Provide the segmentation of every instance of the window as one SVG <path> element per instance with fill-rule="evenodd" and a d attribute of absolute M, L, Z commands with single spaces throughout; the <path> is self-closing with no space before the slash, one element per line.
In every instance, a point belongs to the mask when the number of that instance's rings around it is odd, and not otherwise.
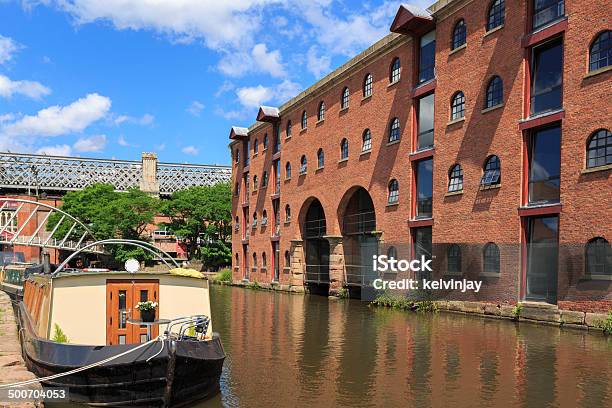
<path fill-rule="evenodd" d="M 448 192 L 457 192 L 463 190 L 463 172 L 461 167 L 458 163 L 451 168 L 449 173 L 449 177 Z"/>
<path fill-rule="evenodd" d="M 240 183 L 238 182 L 235 183 L 234 194 L 235 196 L 239 196 L 240 190 Z"/>
<path fill-rule="evenodd" d="M 255 212 L 253 213 L 252 222 L 252 227 L 254 230 L 257 226 L 258 220 L 257 213 Z"/>
<path fill-rule="evenodd" d="M 235 152 L 235 162 L 238 163 L 240 162 L 240 151 L 237 149 Z"/>
<path fill-rule="evenodd" d="M 435 30 L 423 35 L 420 39 L 419 66 L 419 83 L 424 83 L 434 78 L 435 74 Z"/>
<path fill-rule="evenodd" d="M 434 143 L 434 94 L 431 94 L 420 99 L 419 98 L 418 111 L 418 127 L 417 150 L 424 150 L 433 147 Z"/>
<path fill-rule="evenodd" d="M 325 104 L 322 100 L 319 105 L 317 119 L 319 121 L 323 121 L 325 118 Z"/>
<path fill-rule="evenodd" d="M 481 186 L 491 186 L 500 184 L 501 180 L 501 168 L 499 158 L 495 155 L 491 155 L 493 156 L 488 157 L 485 163 L 484 167 L 484 171 L 481 180 Z"/>
<path fill-rule="evenodd" d="M 291 163 L 289 162 L 287 162 L 285 167 L 286 175 L 286 179 L 290 179 L 291 177 Z"/>
<path fill-rule="evenodd" d="M 532 62 L 531 102 L 531 115 L 543 113 L 561 108 L 562 104 L 562 69 L 563 45 L 561 40 L 556 40 L 538 47 L 534 48 Z"/>
<path fill-rule="evenodd" d="M 257 190 L 258 188 L 258 179 L 257 175 L 254 175 L 253 178 L 253 190 Z"/>
<path fill-rule="evenodd" d="M 592 134 L 589 139 L 587 145 L 587 167 L 590 168 L 612 164 L 612 134 L 609 130 L 601 129 Z"/>
<path fill-rule="evenodd" d="M 561 128 L 557 126 L 536 131 L 532 134 L 530 139 L 529 164 L 529 203 L 554 203 L 560 201 L 560 170 Z"/>
<path fill-rule="evenodd" d="M 348 159 L 349 155 L 349 144 L 347 139 L 345 137 L 341 142 L 341 160 Z"/>
<path fill-rule="evenodd" d="M 534 7 L 533 16 L 533 30 L 535 30 L 557 20 L 564 15 L 564 0 L 534 0 L 533 7 Z"/>
<path fill-rule="evenodd" d="M 447 250 L 447 273 L 454 274 L 461 273 L 461 250 L 458 244 L 451 244 Z"/>
<path fill-rule="evenodd" d="M 433 159 L 427 159 L 418 162 L 416 169 L 417 196 L 416 217 L 419 218 L 432 218 L 432 204 L 433 182 Z"/>
<path fill-rule="evenodd" d="M 400 140 L 400 123 L 398 118 L 394 118 L 391 123 L 390 125 L 389 132 L 389 140 L 388 138 L 389 143 Z"/>
<path fill-rule="evenodd" d="M 305 155 L 301 157 L 300 166 L 300 174 L 306 174 L 307 170 L 307 159 Z"/>
<path fill-rule="evenodd" d="M 290 255 L 289 251 L 285 251 L 284 255 L 285 263 L 285 268 L 290 268 Z"/>
<path fill-rule="evenodd" d="M 302 115 L 301 124 L 302 129 L 306 129 L 307 127 L 307 115 L 306 111 L 303 111 Z"/>
<path fill-rule="evenodd" d="M 261 186 L 262 188 L 267 186 L 268 182 L 268 174 L 265 170 L 262 175 L 261 184 Z"/>
<path fill-rule="evenodd" d="M 394 204 L 398 203 L 399 199 L 399 185 L 397 180 L 396 179 L 392 179 L 389 183 L 388 188 L 388 204 Z"/>
<path fill-rule="evenodd" d="M 273 126 L 273 144 L 274 142 L 273 149 L 273 153 L 275 154 L 279 152 L 280 152 L 281 148 L 280 138 L 280 124 L 276 123 Z"/>
<path fill-rule="evenodd" d="M 454 50 L 460 47 L 466 43 L 466 27 L 465 23 L 463 19 L 460 19 L 456 24 L 454 28 L 453 33 L 451 45 L 451 49 Z"/>
<path fill-rule="evenodd" d="M 258 151 L 259 143 L 258 139 L 255 139 L 254 144 L 254 149 L 253 147 L 254 153 L 254 154 L 258 154 Z"/>
<path fill-rule="evenodd" d="M 341 101 L 341 109 L 345 109 L 349 107 L 349 95 L 350 97 L 349 88 L 347 87 L 345 87 L 342 92 Z"/>
<path fill-rule="evenodd" d="M 483 272 L 490 274 L 500 274 L 500 254 L 498 246 L 494 243 L 491 242 L 486 244 L 483 250 Z"/>
<path fill-rule="evenodd" d="M 489 31 L 504 24 L 505 16 L 505 0 L 494 0 L 491 4 L 489 9 L 486 30 Z"/>
<path fill-rule="evenodd" d="M 257 269 L 257 254 L 254 252 L 252 256 L 253 260 L 253 267 L 252 267 L 254 270 Z"/>
<path fill-rule="evenodd" d="M 262 215 L 261 225 L 263 226 L 267 225 L 267 219 L 268 221 L 267 215 L 267 211 L 265 210 L 263 210 Z"/>
<path fill-rule="evenodd" d="M 612 250 L 609 242 L 603 238 L 598 237 L 588 241 L 586 248 L 586 273 L 589 275 L 612 275 Z"/>
<path fill-rule="evenodd" d="M 390 246 L 387 251 L 387 258 L 389 259 L 393 258 L 394 259 L 398 259 L 397 254 L 397 250 L 395 246 Z"/>
<path fill-rule="evenodd" d="M 268 146 L 268 135 L 267 132 L 264 136 L 263 143 L 263 150 L 267 150 Z"/>
<path fill-rule="evenodd" d="M 401 65 L 399 57 L 395 57 L 392 62 L 390 68 L 390 74 L 389 79 L 390 83 L 394 83 L 400 80 Z"/>
<path fill-rule="evenodd" d="M 250 162 L 250 140 L 246 142 L 246 146 L 245 159 L 244 158 L 245 162 L 244 165 L 247 166 L 249 166 Z"/>
<path fill-rule="evenodd" d="M 594 71 L 612 65 L 612 32 L 610 29 L 599 34 L 591 46 L 589 52 L 589 71 Z"/>
<path fill-rule="evenodd" d="M 452 99 L 451 108 L 451 120 L 458 120 L 464 118 L 465 104 L 465 98 L 463 92 L 459 91 L 454 96 Z"/>
<path fill-rule="evenodd" d="M 362 136 L 362 152 L 366 152 L 371 150 L 372 146 L 371 135 L 371 133 L 369 129 L 365 129 Z"/>
<path fill-rule="evenodd" d="M 503 82 L 499 76 L 494 76 L 489 82 L 487 87 L 486 94 L 485 108 L 489 108 L 503 104 Z"/>
<path fill-rule="evenodd" d="M 240 227 L 239 218 L 237 215 L 235 218 L 235 222 L 234 227 L 235 231 L 239 231 Z"/>
<path fill-rule="evenodd" d="M 236 265 L 234 266 L 238 266 L 240 265 L 239 260 L 239 255 L 237 252 L 235 255 L 235 263 Z"/>
<path fill-rule="evenodd" d="M 364 97 L 368 97 L 372 95 L 373 77 L 371 74 L 367 74 L 364 79 L 363 88 L 363 95 Z"/>
<path fill-rule="evenodd" d="M 285 222 L 290 222 L 291 220 L 291 210 L 289 205 L 287 204 L 285 207 Z"/>
<path fill-rule="evenodd" d="M 317 152 L 317 168 L 320 169 L 324 167 L 324 153 L 323 149 L 320 148 Z"/>
<path fill-rule="evenodd" d="M 292 134 L 292 124 L 290 119 L 287 123 L 286 128 L 286 138 L 290 138 Z"/>
<path fill-rule="evenodd" d="M 267 267 L 267 257 L 265 252 L 263 252 L 262 255 L 262 269 L 266 269 Z"/>

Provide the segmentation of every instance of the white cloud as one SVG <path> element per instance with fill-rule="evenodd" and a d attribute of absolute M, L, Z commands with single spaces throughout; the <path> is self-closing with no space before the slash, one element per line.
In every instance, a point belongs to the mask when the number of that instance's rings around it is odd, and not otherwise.
<path fill-rule="evenodd" d="M 23 47 L 10 38 L 0 35 L 0 65 L 6 63 L 11 60 L 13 56 L 18 50 Z"/>
<path fill-rule="evenodd" d="M 140 117 L 134 117 L 127 115 L 118 115 L 114 120 L 115 125 L 120 125 L 124 123 L 134 124 L 144 126 L 150 125 L 155 121 L 155 116 L 147 113 Z"/>
<path fill-rule="evenodd" d="M 331 57 L 328 55 L 317 56 L 317 52 L 318 48 L 315 44 L 308 49 L 307 55 L 307 68 L 317 79 L 322 77 L 322 76 L 330 71 L 331 61 Z"/>
<path fill-rule="evenodd" d="M 51 90 L 38 82 L 26 80 L 20 80 L 14 81 L 7 77 L 0 74 L 0 97 L 9 98 L 18 94 L 37 100 L 51 93 Z"/>
<path fill-rule="evenodd" d="M 255 45 L 251 53 L 254 61 L 260 71 L 267 73 L 276 78 L 282 78 L 286 76 L 286 73 L 282 63 L 282 58 L 279 50 L 276 50 L 268 52 L 266 44 L 260 43 Z"/>
<path fill-rule="evenodd" d="M 38 154 L 54 156 L 70 156 L 72 152 L 72 148 L 69 145 L 63 144 L 64 145 L 47 146 L 39 148 L 35 153 Z"/>
<path fill-rule="evenodd" d="M 125 147 L 132 147 L 132 146 L 123 135 L 120 135 L 118 138 L 117 142 L 120 146 Z"/>
<path fill-rule="evenodd" d="M 199 150 L 195 147 L 191 145 L 189 146 L 184 147 L 180 150 L 185 154 L 192 155 L 197 155 L 199 152 Z"/>
<path fill-rule="evenodd" d="M 234 110 L 226 111 L 222 108 L 221 107 L 217 107 L 214 111 L 214 113 L 218 116 L 220 116 L 227 120 L 235 120 L 239 119 L 242 120 L 249 119 L 249 117 L 252 119 L 252 115 L 250 117 L 248 112 L 244 111 Z"/>
<path fill-rule="evenodd" d="M 217 68 L 224 74 L 233 77 L 239 77 L 244 75 L 248 72 L 254 72 L 267 74 L 275 78 L 283 78 L 288 75 L 283 64 L 280 50 L 268 51 L 267 45 L 263 43 L 259 43 L 254 46 L 250 52 L 238 51 L 227 53 L 220 61 Z"/>
<path fill-rule="evenodd" d="M 301 85 L 297 83 L 293 82 L 289 80 L 285 80 L 277 85 L 275 91 L 275 99 L 279 105 L 285 102 L 291 98 L 297 95 L 302 89 Z"/>
<path fill-rule="evenodd" d="M 16 117 L 16 115 L 12 113 L 7 113 L 5 114 L 0 114 L 0 123 L 13 121 Z"/>
<path fill-rule="evenodd" d="M 74 150 L 78 152 L 97 152 L 102 150 L 105 148 L 107 141 L 106 135 L 102 134 L 100 135 L 96 135 L 86 138 L 81 138 L 76 141 L 73 146 Z"/>
<path fill-rule="evenodd" d="M 273 89 L 259 85 L 255 87 L 247 87 L 239 88 L 236 93 L 239 101 L 244 107 L 249 108 L 257 108 L 263 104 L 264 104 L 273 98 L 274 94 Z"/>
<path fill-rule="evenodd" d="M 214 96 L 217 98 L 224 94 L 225 93 L 230 91 L 234 89 L 235 85 L 231 82 L 226 80 L 223 83 L 215 93 Z"/>
<path fill-rule="evenodd" d="M 189 106 L 186 110 L 189 113 L 194 116 L 199 117 L 201 113 L 205 106 L 200 102 L 196 100 L 194 100 Z"/>
<path fill-rule="evenodd" d="M 66 106 L 60 106 L 56 105 L 41 110 L 35 115 L 27 115 L 12 123 L 5 125 L 0 128 L 0 135 L 7 137 L 26 136 L 38 136 L 49 137 L 62 135 L 72 133 L 80 132 L 106 115 L 111 107 L 111 99 L 94 93 L 81 98 Z"/>

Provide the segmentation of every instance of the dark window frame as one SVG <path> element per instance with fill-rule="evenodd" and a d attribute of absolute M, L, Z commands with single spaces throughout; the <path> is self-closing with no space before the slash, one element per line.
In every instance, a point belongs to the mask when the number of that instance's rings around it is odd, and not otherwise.
<path fill-rule="evenodd" d="M 340 158 L 342 160 L 348 159 L 349 157 L 349 143 L 347 139 L 345 138 L 343 139 L 342 140 L 340 146 L 341 153 Z"/>
<path fill-rule="evenodd" d="M 465 118 L 465 94 L 461 91 L 457 91 L 453 96 L 451 103 L 451 121 L 459 120 Z"/>
<path fill-rule="evenodd" d="M 487 19 L 486 31 L 490 31 L 505 24 L 505 0 L 493 0 L 490 5 L 488 12 Z"/>
<path fill-rule="evenodd" d="M 490 79 L 486 89 L 485 109 L 486 109 L 502 105 L 503 103 L 503 80 L 497 74 Z"/>
<path fill-rule="evenodd" d="M 451 41 L 451 50 L 455 50 L 462 46 L 466 44 L 467 38 L 467 27 L 464 19 L 459 19 L 456 23 L 453 30 Z"/>
<path fill-rule="evenodd" d="M 536 116 L 557 110 L 563 108 L 563 94 L 564 44 L 562 37 L 558 37 L 539 45 L 533 47 L 531 51 L 531 56 L 530 67 L 531 71 L 530 84 L 530 116 Z M 545 78 L 540 79 L 538 75 L 538 63 L 544 63 L 536 57 L 541 53 L 552 49 L 558 46 L 560 47 L 561 59 L 559 70 L 560 79 L 559 83 L 553 86 L 549 86 L 536 91 L 536 83 L 542 80 L 545 84 L 549 79 Z M 536 103 L 536 99 L 542 100 L 545 96 L 553 94 L 559 92 L 559 101 L 557 105 L 543 108 L 545 109 L 535 110 Z"/>
<path fill-rule="evenodd" d="M 363 96 L 364 98 L 372 96 L 373 92 L 373 76 L 370 72 L 364 77 L 363 86 Z"/>
<path fill-rule="evenodd" d="M 532 19 L 531 23 L 533 32 L 534 31 L 551 24 L 565 17 L 565 9 L 564 0 L 541 0 L 540 6 L 538 9 L 538 0 L 532 0 Z M 553 16 L 538 22 L 538 18 L 548 12 L 548 11 L 553 12 Z M 555 6 L 558 10 L 554 11 Z"/>
<path fill-rule="evenodd" d="M 461 247 L 456 244 L 450 244 L 447 249 L 447 273 L 454 274 L 458 274 L 462 273 L 462 260 Z"/>
<path fill-rule="evenodd" d="M 341 97 L 341 109 L 345 109 L 349 107 L 350 96 L 350 92 L 348 87 L 344 87 Z"/>
<path fill-rule="evenodd" d="M 324 168 L 325 156 L 324 152 L 322 148 L 319 148 L 317 152 L 317 169 L 321 169 Z"/>
<path fill-rule="evenodd" d="M 392 61 L 390 66 L 389 81 L 391 84 L 395 83 L 399 81 L 401 77 L 401 62 L 399 57 L 394 57 Z"/>
<path fill-rule="evenodd" d="M 399 118 L 395 117 L 394 117 L 391 122 L 389 126 L 389 132 L 388 143 L 393 143 L 391 142 L 399 141 L 401 136 L 401 128 L 399 120 Z"/>
<path fill-rule="evenodd" d="M 317 120 L 320 122 L 325 120 L 325 111 L 326 109 L 324 100 L 319 103 L 319 105 L 317 113 Z"/>
<path fill-rule="evenodd" d="M 290 179 L 291 177 L 291 164 L 290 162 L 286 162 L 285 171 L 286 175 L 285 177 L 286 179 Z"/>
<path fill-rule="evenodd" d="M 592 42 L 589 48 L 589 72 L 595 71 L 607 67 L 612 66 L 612 30 L 606 30 L 599 33 Z"/>
<path fill-rule="evenodd" d="M 307 113 L 305 109 L 302 113 L 301 124 L 302 130 L 307 129 Z"/>
<path fill-rule="evenodd" d="M 290 138 L 292 135 L 292 123 L 290 119 L 287 123 L 286 128 L 286 138 Z"/>
<path fill-rule="evenodd" d="M 366 128 L 362 134 L 362 152 L 367 152 L 371 150 L 372 148 L 372 143 L 371 132 L 369 128 Z"/>
<path fill-rule="evenodd" d="M 456 164 L 449 170 L 449 175 L 448 192 L 458 192 L 463 191 L 463 172 L 462 168 L 460 164 Z"/>
<path fill-rule="evenodd" d="M 388 200 L 387 204 L 391 205 L 399 202 L 399 183 L 396 178 L 389 181 L 388 188 Z"/>
<path fill-rule="evenodd" d="M 586 168 L 594 168 L 603 166 L 612 165 L 612 133 L 610 130 L 601 128 L 591 134 L 587 140 L 586 151 Z"/>
<path fill-rule="evenodd" d="M 588 241 L 585 247 L 585 273 L 587 276 L 591 276 L 595 275 L 602 276 L 612 275 L 612 250 L 609 241 L 602 237 L 595 237 Z"/>
<path fill-rule="evenodd" d="M 499 246 L 493 242 L 488 242 L 483 248 L 482 256 L 483 258 L 483 273 L 490 274 L 501 275 L 501 258 Z"/>
<path fill-rule="evenodd" d="M 480 183 L 481 187 L 486 187 L 495 186 L 501 184 L 501 161 L 497 155 L 489 155 L 485 161 L 483 168 L 483 172 Z"/>
<path fill-rule="evenodd" d="M 300 175 L 302 175 L 306 174 L 307 170 L 307 159 L 305 155 L 303 155 L 300 160 L 300 172 L 299 170 Z"/>

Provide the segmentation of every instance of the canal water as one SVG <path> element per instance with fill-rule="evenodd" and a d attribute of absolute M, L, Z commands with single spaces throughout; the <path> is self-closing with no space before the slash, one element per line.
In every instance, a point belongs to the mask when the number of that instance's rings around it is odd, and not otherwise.
<path fill-rule="evenodd" d="M 202 408 L 225 406 L 230 407 L 442 407 L 446 408 L 481 407 L 612 407 L 612 338 L 581 331 L 444 313 L 423 315 L 373 307 L 357 300 L 331 301 L 324 297 L 296 295 L 213 285 L 211 296 L 214 330 L 220 332 L 227 356 L 221 381 L 221 395 L 196 406 Z"/>

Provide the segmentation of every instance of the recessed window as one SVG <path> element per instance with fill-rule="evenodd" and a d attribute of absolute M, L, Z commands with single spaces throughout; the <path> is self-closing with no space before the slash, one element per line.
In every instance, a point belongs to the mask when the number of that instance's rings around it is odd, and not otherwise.
<path fill-rule="evenodd" d="M 319 168 L 319 169 L 324 167 L 324 152 L 322 148 L 320 148 L 317 152 L 317 168 Z"/>
<path fill-rule="evenodd" d="M 307 159 L 305 155 L 304 154 L 301 158 L 300 165 L 300 174 L 306 174 L 307 170 Z"/>
<path fill-rule="evenodd" d="M 460 165 L 456 163 L 451 169 L 449 173 L 449 177 L 448 192 L 457 192 L 463 190 L 463 171 Z"/>
<path fill-rule="evenodd" d="M 594 71 L 612 65 L 612 30 L 606 30 L 598 35 L 592 44 L 589 51 L 589 71 Z"/>
<path fill-rule="evenodd" d="M 392 62 L 390 68 L 390 74 L 389 79 L 390 83 L 394 83 L 400 80 L 401 67 L 401 63 L 399 57 L 395 57 Z"/>
<path fill-rule="evenodd" d="M 529 165 L 529 204 L 550 203 L 556 203 L 560 201 L 560 196 L 561 128 L 558 126 L 538 130 L 531 135 L 528 155 Z"/>
<path fill-rule="evenodd" d="M 290 179 L 291 177 L 291 163 L 289 162 L 287 162 L 285 167 L 286 175 L 286 179 Z"/>
<path fill-rule="evenodd" d="M 290 222 L 291 218 L 291 210 L 289 205 L 287 204 L 285 207 L 285 222 Z"/>
<path fill-rule="evenodd" d="M 284 255 L 285 265 L 286 268 L 290 268 L 290 255 L 289 251 L 285 251 Z"/>
<path fill-rule="evenodd" d="M 349 107 L 349 98 L 350 94 L 349 89 L 348 87 L 345 87 L 342 92 L 341 101 L 341 109 L 344 109 Z"/>
<path fill-rule="evenodd" d="M 397 250 L 395 246 L 390 246 L 387 251 L 387 258 L 392 259 L 390 258 L 397 259 L 398 259 L 397 252 Z"/>
<path fill-rule="evenodd" d="M 481 180 L 481 186 L 491 186 L 500 184 L 501 180 L 501 167 L 499 158 L 495 155 L 491 155 L 493 156 L 488 157 L 485 163 L 484 168 L 483 174 Z"/>
<path fill-rule="evenodd" d="M 254 149 L 254 154 L 257 154 L 258 152 L 259 143 L 258 139 L 255 139 L 254 144 L 253 151 Z"/>
<path fill-rule="evenodd" d="M 292 124 L 290 119 L 287 123 L 286 128 L 286 138 L 290 138 L 292 134 Z"/>
<path fill-rule="evenodd" d="M 257 226 L 258 220 L 257 213 L 255 212 L 253 213 L 252 222 L 252 228 L 256 228 Z"/>
<path fill-rule="evenodd" d="M 317 120 L 319 121 L 323 121 L 325 118 L 325 108 L 326 110 L 325 103 L 322 101 L 321 101 L 318 108 Z"/>
<path fill-rule="evenodd" d="M 347 139 L 345 137 L 341 142 L 341 147 L 340 145 L 341 151 L 341 160 L 348 159 L 349 155 L 349 144 Z"/>
<path fill-rule="evenodd" d="M 265 252 L 263 252 L 262 255 L 262 268 L 265 269 L 267 268 L 267 257 Z"/>
<path fill-rule="evenodd" d="M 589 275 L 612 275 L 612 250 L 609 242 L 603 238 L 598 237 L 588 241 L 586 248 L 586 273 Z"/>
<path fill-rule="evenodd" d="M 563 45 L 561 40 L 556 40 L 533 49 L 532 67 L 531 98 L 530 102 L 532 115 L 555 110 L 562 107 L 562 97 Z"/>
<path fill-rule="evenodd" d="M 261 184 L 261 186 L 262 188 L 267 186 L 268 182 L 268 174 L 265 170 L 262 175 Z"/>
<path fill-rule="evenodd" d="M 257 190 L 258 188 L 258 179 L 257 175 L 254 175 L 253 178 L 253 190 Z"/>
<path fill-rule="evenodd" d="M 373 80 L 373 76 L 371 74 L 367 74 L 364 79 L 363 88 L 363 95 L 364 97 L 368 97 L 372 95 Z"/>
<path fill-rule="evenodd" d="M 486 244 L 483 250 L 483 270 L 485 273 L 498 274 L 500 273 L 500 254 L 499 247 L 494 243 L 491 242 Z"/>
<path fill-rule="evenodd" d="M 369 129 L 365 129 L 362 136 L 362 152 L 370 151 L 372 147 L 371 132 Z"/>
<path fill-rule="evenodd" d="M 391 122 L 390 125 L 388 142 L 392 142 L 396 141 L 400 139 L 400 123 L 398 118 L 394 118 Z"/>
<path fill-rule="evenodd" d="M 456 24 L 453 31 L 452 44 L 451 49 L 454 50 L 458 48 L 466 43 L 466 27 L 465 23 L 463 19 L 460 19 Z"/>
<path fill-rule="evenodd" d="M 487 87 L 486 94 L 485 108 L 490 108 L 499 105 L 503 103 L 503 82 L 499 76 L 494 76 L 489 82 Z"/>
<path fill-rule="evenodd" d="M 461 273 L 461 250 L 458 244 L 451 244 L 447 250 L 447 272 L 453 274 Z"/>
<path fill-rule="evenodd" d="M 267 211 L 265 210 L 263 210 L 262 214 L 262 218 L 261 225 L 263 226 L 267 225 L 268 218 L 267 215 Z"/>
<path fill-rule="evenodd" d="M 253 260 L 253 269 L 256 269 L 257 267 L 257 254 L 254 252 L 252 256 Z"/>
<path fill-rule="evenodd" d="M 420 42 L 419 59 L 419 84 L 429 81 L 435 77 L 435 30 L 434 30 L 422 36 L 419 41 Z"/>
<path fill-rule="evenodd" d="M 236 265 L 234 266 L 238 266 L 240 265 L 239 260 L 239 255 L 237 252 L 235 255 L 235 263 Z"/>
<path fill-rule="evenodd" d="M 589 168 L 608 165 L 612 164 L 612 133 L 606 129 L 600 129 L 590 136 L 587 145 L 587 167 Z"/>
<path fill-rule="evenodd" d="M 489 31 L 504 24 L 505 16 L 505 0 L 494 0 L 491 4 L 489 9 L 486 30 Z"/>
<path fill-rule="evenodd" d="M 273 140 L 274 145 L 273 143 L 274 150 L 273 148 L 273 153 L 277 153 L 280 152 L 281 148 L 280 135 L 280 124 L 276 123 L 274 125 Z"/>
<path fill-rule="evenodd" d="M 565 15 L 564 7 L 564 0 L 533 0 L 533 31 L 559 19 Z"/>
<path fill-rule="evenodd" d="M 246 152 L 245 153 L 244 164 L 245 166 L 249 166 L 250 162 L 250 155 L 251 157 L 250 148 L 251 145 L 250 140 L 246 142 L 245 148 Z"/>
<path fill-rule="evenodd" d="M 307 112 L 305 111 L 303 111 L 301 121 L 301 127 L 302 129 L 306 129 L 307 127 Z"/>
<path fill-rule="evenodd" d="M 432 218 L 433 188 L 433 159 L 426 159 L 418 162 L 416 168 L 416 205 L 416 218 Z"/>
<path fill-rule="evenodd" d="M 235 196 L 239 196 L 240 190 L 240 183 L 238 182 L 235 183 L 234 194 Z"/>
<path fill-rule="evenodd" d="M 419 98 L 418 111 L 418 127 L 417 146 L 417 150 L 424 150 L 433 147 L 434 143 L 434 94 L 431 94 L 420 99 Z"/>
<path fill-rule="evenodd" d="M 456 120 L 464 118 L 465 104 L 465 97 L 462 91 L 458 91 L 452 99 L 451 108 L 451 120 Z"/>
<path fill-rule="evenodd" d="M 399 184 L 397 180 L 396 179 L 392 179 L 389 183 L 388 188 L 388 204 L 394 204 L 398 202 L 399 200 Z"/>
<path fill-rule="evenodd" d="M 237 149 L 236 148 L 235 155 L 235 162 L 238 163 L 240 162 L 240 151 Z"/>
<path fill-rule="evenodd" d="M 235 223 L 234 225 L 235 231 L 238 231 L 240 227 L 239 218 L 237 215 L 235 218 Z"/>
<path fill-rule="evenodd" d="M 268 135 L 267 132 L 264 136 L 263 143 L 263 150 L 267 150 L 268 146 Z"/>

